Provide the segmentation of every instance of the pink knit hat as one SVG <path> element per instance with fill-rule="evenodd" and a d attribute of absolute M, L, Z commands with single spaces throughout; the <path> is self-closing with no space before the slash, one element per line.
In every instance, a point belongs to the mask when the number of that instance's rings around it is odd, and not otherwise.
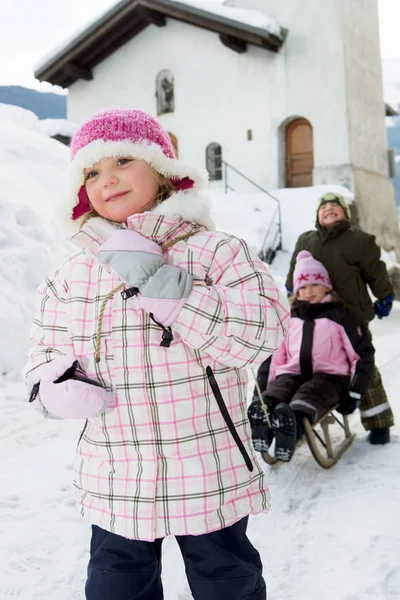
<path fill-rule="evenodd" d="M 301 288 L 311 284 L 319 284 L 325 286 L 328 290 L 332 290 L 332 283 L 328 272 L 322 263 L 313 258 L 310 252 L 303 250 L 298 253 L 293 276 L 294 288 L 294 292 L 296 295 Z"/>
<path fill-rule="evenodd" d="M 121 156 L 129 156 L 146 161 L 159 173 L 171 179 L 179 191 L 192 188 L 200 189 L 206 186 L 208 180 L 208 176 L 205 170 L 189 167 L 177 159 L 174 148 L 168 134 L 157 120 L 142 111 L 117 108 L 104 111 L 96 114 L 82 125 L 74 135 L 71 142 L 71 163 L 70 192 L 65 205 L 61 209 L 60 219 L 65 223 L 78 220 L 91 209 L 84 184 L 84 169 L 89 168 L 104 157 Z"/>

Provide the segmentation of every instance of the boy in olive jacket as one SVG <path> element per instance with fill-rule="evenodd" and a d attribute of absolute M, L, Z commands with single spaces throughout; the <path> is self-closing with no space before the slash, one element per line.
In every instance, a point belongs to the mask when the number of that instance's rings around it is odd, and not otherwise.
<path fill-rule="evenodd" d="M 356 314 L 366 326 L 377 315 L 379 319 L 389 315 L 394 298 L 393 289 L 389 279 L 385 265 L 380 259 L 380 247 L 376 244 L 374 236 L 359 230 L 352 230 L 350 223 L 350 209 L 342 195 L 329 193 L 321 197 L 318 204 L 316 230 L 304 232 L 298 239 L 292 257 L 286 283 L 287 293 L 292 294 L 293 284 L 293 275 L 297 254 L 302 250 L 307 250 L 324 265 L 330 274 L 334 288 L 349 310 Z M 366 430 L 370 431 L 369 440 L 371 444 L 386 444 L 390 439 L 389 429 L 394 423 L 393 415 L 384 389 L 379 371 L 375 366 L 373 377 L 368 392 L 363 401 L 360 408 L 362 424 Z M 377 301 L 372 303 L 366 286 L 370 288 Z"/>

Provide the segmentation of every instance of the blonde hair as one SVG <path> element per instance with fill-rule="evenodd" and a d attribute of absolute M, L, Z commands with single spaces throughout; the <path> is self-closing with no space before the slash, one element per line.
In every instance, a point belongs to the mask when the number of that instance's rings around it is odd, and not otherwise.
<path fill-rule="evenodd" d="M 150 210 L 157 206 L 161 204 L 175 192 L 176 194 L 177 188 L 172 182 L 172 181 L 165 176 L 159 173 L 150 165 L 149 165 L 151 169 L 157 178 L 159 183 L 159 187 L 155 198 L 144 207 L 145 210 Z M 91 206 L 91 210 L 84 215 L 81 221 L 80 225 L 80 229 L 92 218 L 102 216 Z"/>

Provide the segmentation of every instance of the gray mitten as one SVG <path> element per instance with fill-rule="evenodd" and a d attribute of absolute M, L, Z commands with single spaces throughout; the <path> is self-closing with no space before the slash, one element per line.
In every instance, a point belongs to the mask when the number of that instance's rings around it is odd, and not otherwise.
<path fill-rule="evenodd" d="M 98 257 L 102 264 L 106 265 L 123 281 L 131 287 L 138 288 L 140 291 L 147 282 L 165 263 L 161 248 L 158 244 L 136 232 L 131 230 L 123 229 L 125 230 L 118 230 L 109 237 L 105 243 L 101 245 L 98 251 Z"/>
<path fill-rule="evenodd" d="M 193 279 L 192 275 L 176 266 L 170 265 L 164 265 L 151 277 L 142 289 L 139 299 L 139 303 L 142 309 L 151 314 L 165 326 L 169 326 L 174 322 L 186 301 L 192 289 Z"/>

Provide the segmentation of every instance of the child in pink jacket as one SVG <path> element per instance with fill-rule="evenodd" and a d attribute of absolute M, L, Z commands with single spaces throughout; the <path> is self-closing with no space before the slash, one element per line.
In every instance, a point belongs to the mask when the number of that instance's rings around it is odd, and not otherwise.
<path fill-rule="evenodd" d="M 252 427 L 253 444 L 257 451 L 267 450 L 275 436 L 275 455 L 277 459 L 286 462 L 291 460 L 298 440 L 303 434 L 303 417 L 313 423 L 338 403 L 342 412 L 352 412 L 360 403 L 367 390 L 373 371 L 374 351 L 369 334 L 346 308 L 334 293 L 329 275 L 324 266 L 307 251 L 302 251 L 298 254 L 294 274 L 294 296 L 289 327 L 280 348 L 273 355 L 267 377 L 265 364 L 259 369 L 258 378 L 263 396 L 271 414 L 271 430 L 261 406 L 259 398 L 255 398 L 249 408 L 249 417 Z"/>
<path fill-rule="evenodd" d="M 33 344 L 26 369 L 31 404 L 50 417 L 86 419 L 76 450 L 74 489 L 78 508 L 92 525 L 91 551 L 86 588 L 86 600 L 162 600 L 161 547 L 164 536 L 175 535 L 180 547 L 193 597 L 197 600 L 266 600 L 266 591 L 259 554 L 246 536 L 248 515 L 269 510 L 269 488 L 252 447 L 246 412 L 247 367 L 258 366 L 281 344 L 288 315 L 283 298 L 264 264 L 251 252 L 243 240 L 215 230 L 206 198 L 197 193 L 207 185 L 207 174 L 178 160 L 168 135 L 157 120 L 139 110 L 112 109 L 98 114 L 82 125 L 71 141 L 71 187 L 61 210 L 62 223 L 72 232 L 77 249 L 39 288 L 40 307 L 32 331 Z"/>

